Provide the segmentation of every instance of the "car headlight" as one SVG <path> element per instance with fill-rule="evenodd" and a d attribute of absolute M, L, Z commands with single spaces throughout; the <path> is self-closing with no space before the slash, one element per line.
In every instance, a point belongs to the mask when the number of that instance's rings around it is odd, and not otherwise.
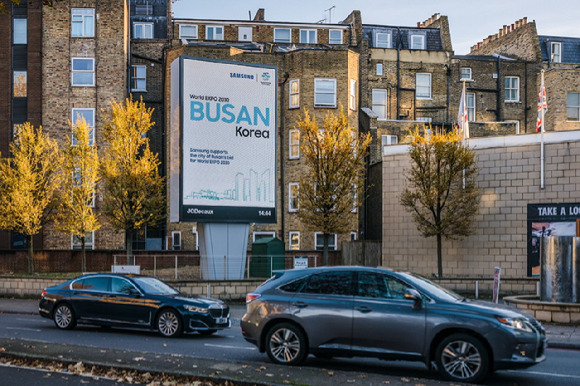
<path fill-rule="evenodd" d="M 205 308 L 188 305 L 185 305 L 184 308 L 188 311 L 198 313 L 207 313 L 209 312 L 208 308 Z"/>
<path fill-rule="evenodd" d="M 507 327 L 515 329 L 529 332 L 533 332 L 533 331 L 530 326 L 526 323 L 524 319 L 518 318 L 511 318 L 497 317 L 497 320 L 503 325 Z"/>

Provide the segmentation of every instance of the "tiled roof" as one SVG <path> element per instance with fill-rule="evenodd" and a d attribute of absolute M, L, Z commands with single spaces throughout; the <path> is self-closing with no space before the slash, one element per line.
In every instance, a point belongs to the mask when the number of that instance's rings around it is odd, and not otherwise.
<path fill-rule="evenodd" d="M 539 38 L 542 56 L 542 60 L 548 61 L 551 54 L 550 47 L 552 42 L 560 42 L 562 50 L 562 63 L 580 63 L 580 38 L 551 36 L 540 35 Z"/>
<path fill-rule="evenodd" d="M 439 28 L 421 28 L 405 27 L 389 26 L 367 25 L 363 25 L 363 37 L 370 42 L 370 47 L 372 48 L 376 47 L 375 42 L 376 33 L 391 33 L 391 48 L 396 48 L 399 41 L 401 42 L 401 49 L 409 49 L 410 45 L 410 34 L 425 35 L 426 50 L 437 51 L 443 50 L 443 44 Z M 400 34 L 400 41 L 399 38 L 399 32 Z"/>

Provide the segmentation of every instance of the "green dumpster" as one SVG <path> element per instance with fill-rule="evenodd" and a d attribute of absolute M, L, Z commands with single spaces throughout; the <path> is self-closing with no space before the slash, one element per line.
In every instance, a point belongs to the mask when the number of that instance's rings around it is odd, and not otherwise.
<path fill-rule="evenodd" d="M 271 277 L 273 270 L 278 270 L 285 269 L 285 246 L 283 241 L 275 237 L 271 237 L 267 238 L 262 238 L 252 243 L 252 253 L 249 268 L 249 277 L 267 278 Z"/>

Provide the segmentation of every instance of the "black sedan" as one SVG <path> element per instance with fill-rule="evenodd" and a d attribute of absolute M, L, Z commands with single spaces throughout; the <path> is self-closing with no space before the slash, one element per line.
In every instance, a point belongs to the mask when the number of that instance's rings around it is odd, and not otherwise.
<path fill-rule="evenodd" d="M 207 336 L 230 326 L 229 307 L 221 300 L 198 296 L 194 297 L 185 297 L 176 290 L 162 281 L 148 276 L 100 273 L 84 275 L 67 281 L 59 285 L 47 288 L 42 293 L 39 308 L 40 315 L 54 320 L 57 327 L 63 329 L 72 329 L 79 323 L 106 326 L 145 328 L 157 330 L 166 337 L 177 337 L 183 332 L 197 332 Z"/>

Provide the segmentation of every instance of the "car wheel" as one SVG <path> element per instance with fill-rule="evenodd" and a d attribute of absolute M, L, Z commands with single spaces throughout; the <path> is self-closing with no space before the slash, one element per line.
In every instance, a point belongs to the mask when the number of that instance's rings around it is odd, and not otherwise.
<path fill-rule="evenodd" d="M 462 382 L 479 382 L 488 374 L 489 368 L 489 360 L 488 351 L 479 339 L 467 334 L 453 334 L 441 341 L 437 347 L 436 352 L 436 360 L 439 373 L 447 380 Z"/>
<path fill-rule="evenodd" d="M 301 329 L 294 325 L 289 323 L 280 323 L 272 327 L 268 332 L 266 338 L 266 351 L 269 357 L 274 363 L 288 365 L 296 365 L 302 362 L 305 358 L 307 354 L 306 339 L 304 334 Z"/>
<path fill-rule="evenodd" d="M 217 332 L 217 330 L 213 329 L 209 329 L 211 330 L 200 330 L 197 332 L 201 335 L 208 336 L 213 334 Z"/>
<path fill-rule="evenodd" d="M 163 336 L 168 337 L 176 337 L 180 335 L 182 331 L 182 323 L 180 318 L 178 314 L 174 311 L 170 309 L 166 309 L 161 311 L 157 318 L 157 329 Z"/>
<path fill-rule="evenodd" d="M 73 309 L 69 304 L 65 303 L 61 303 L 55 308 L 53 315 L 53 319 L 56 326 L 61 329 L 73 329 L 76 325 L 76 321 Z"/>

